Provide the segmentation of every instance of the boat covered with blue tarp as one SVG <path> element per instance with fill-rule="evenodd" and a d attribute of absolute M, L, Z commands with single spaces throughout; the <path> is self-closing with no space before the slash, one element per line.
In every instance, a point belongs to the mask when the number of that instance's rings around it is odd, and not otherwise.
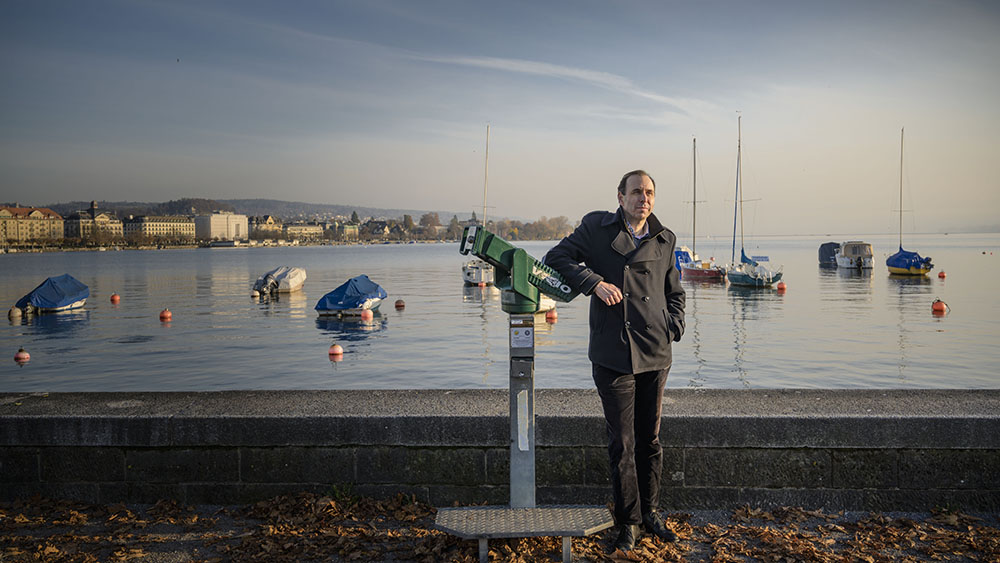
<path fill-rule="evenodd" d="M 932 270 L 934 266 L 930 257 L 922 257 L 916 252 L 906 251 L 900 246 L 898 252 L 890 256 L 886 261 L 886 266 L 891 274 L 914 275 L 924 275 Z"/>
<path fill-rule="evenodd" d="M 67 273 L 60 276 L 50 277 L 18 301 L 15 306 L 26 313 L 42 313 L 63 311 L 82 307 L 89 296 L 89 287 Z"/>
<path fill-rule="evenodd" d="M 387 297 L 387 293 L 381 286 L 369 279 L 367 275 L 360 275 L 350 279 L 340 286 L 325 295 L 317 302 L 315 309 L 321 315 L 359 315 L 365 308 L 376 312 L 382 300 Z"/>

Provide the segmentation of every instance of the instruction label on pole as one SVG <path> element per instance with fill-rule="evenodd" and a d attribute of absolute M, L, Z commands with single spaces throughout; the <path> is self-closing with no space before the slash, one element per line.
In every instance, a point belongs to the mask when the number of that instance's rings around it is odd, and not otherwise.
<path fill-rule="evenodd" d="M 511 315 L 509 329 L 510 327 L 510 344 L 512 355 L 521 356 L 533 356 L 534 352 L 534 320 L 532 315 Z"/>
<path fill-rule="evenodd" d="M 517 348 L 528 348 L 533 346 L 533 327 L 511 327 L 510 346 Z"/>

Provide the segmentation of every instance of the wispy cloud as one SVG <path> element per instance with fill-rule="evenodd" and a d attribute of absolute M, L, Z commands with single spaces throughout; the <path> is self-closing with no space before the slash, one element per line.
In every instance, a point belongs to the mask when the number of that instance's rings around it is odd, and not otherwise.
<path fill-rule="evenodd" d="M 602 88 L 645 99 L 668 106 L 675 112 L 685 114 L 693 114 L 702 110 L 708 105 L 704 101 L 667 96 L 644 89 L 635 84 L 632 80 L 617 74 L 535 61 L 492 57 L 440 56 L 430 56 L 414 54 L 412 58 L 427 62 L 473 67 L 515 73 L 581 81 Z"/>

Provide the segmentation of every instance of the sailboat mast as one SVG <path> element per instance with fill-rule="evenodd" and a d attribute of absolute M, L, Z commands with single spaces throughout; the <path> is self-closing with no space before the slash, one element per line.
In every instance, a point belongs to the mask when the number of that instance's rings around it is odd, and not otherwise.
<path fill-rule="evenodd" d="M 738 117 L 738 152 L 737 175 L 737 192 L 739 199 L 740 238 L 741 242 L 741 251 L 745 248 L 744 241 L 744 218 L 742 194 L 741 167 L 741 116 Z"/>
<path fill-rule="evenodd" d="M 697 201 L 696 178 L 696 167 L 697 163 L 696 158 L 696 138 L 693 138 L 692 143 L 693 171 L 693 202 L 692 237 L 692 257 L 697 256 L 696 249 L 696 219 L 697 215 L 696 211 Z"/>
<path fill-rule="evenodd" d="M 738 154 L 736 180 L 736 190 L 734 202 L 734 222 L 732 244 L 731 264 L 735 265 L 735 243 L 738 214 L 738 206 L 740 186 L 740 147 L 739 134 L 738 137 Z"/>
<path fill-rule="evenodd" d="M 905 128 L 901 128 L 900 155 L 900 170 L 899 209 L 899 247 L 902 251 L 902 224 L 903 202 L 903 137 Z"/>
<path fill-rule="evenodd" d="M 484 196 L 483 205 L 482 224 L 484 228 L 487 223 L 486 219 L 487 207 L 488 171 L 489 143 L 489 135 L 490 125 L 487 123 L 486 134 L 486 149 L 485 154 L 484 177 Z"/>

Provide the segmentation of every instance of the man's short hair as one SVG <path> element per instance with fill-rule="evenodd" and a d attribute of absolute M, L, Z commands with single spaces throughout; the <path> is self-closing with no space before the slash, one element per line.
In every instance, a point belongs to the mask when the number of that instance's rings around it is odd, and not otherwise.
<path fill-rule="evenodd" d="M 625 174 L 622 178 L 620 183 L 618 187 L 618 193 L 625 194 L 626 185 L 627 181 L 631 176 L 640 175 L 649 178 L 655 190 L 655 181 L 646 171 L 639 169 L 641 170 L 634 170 Z"/>

